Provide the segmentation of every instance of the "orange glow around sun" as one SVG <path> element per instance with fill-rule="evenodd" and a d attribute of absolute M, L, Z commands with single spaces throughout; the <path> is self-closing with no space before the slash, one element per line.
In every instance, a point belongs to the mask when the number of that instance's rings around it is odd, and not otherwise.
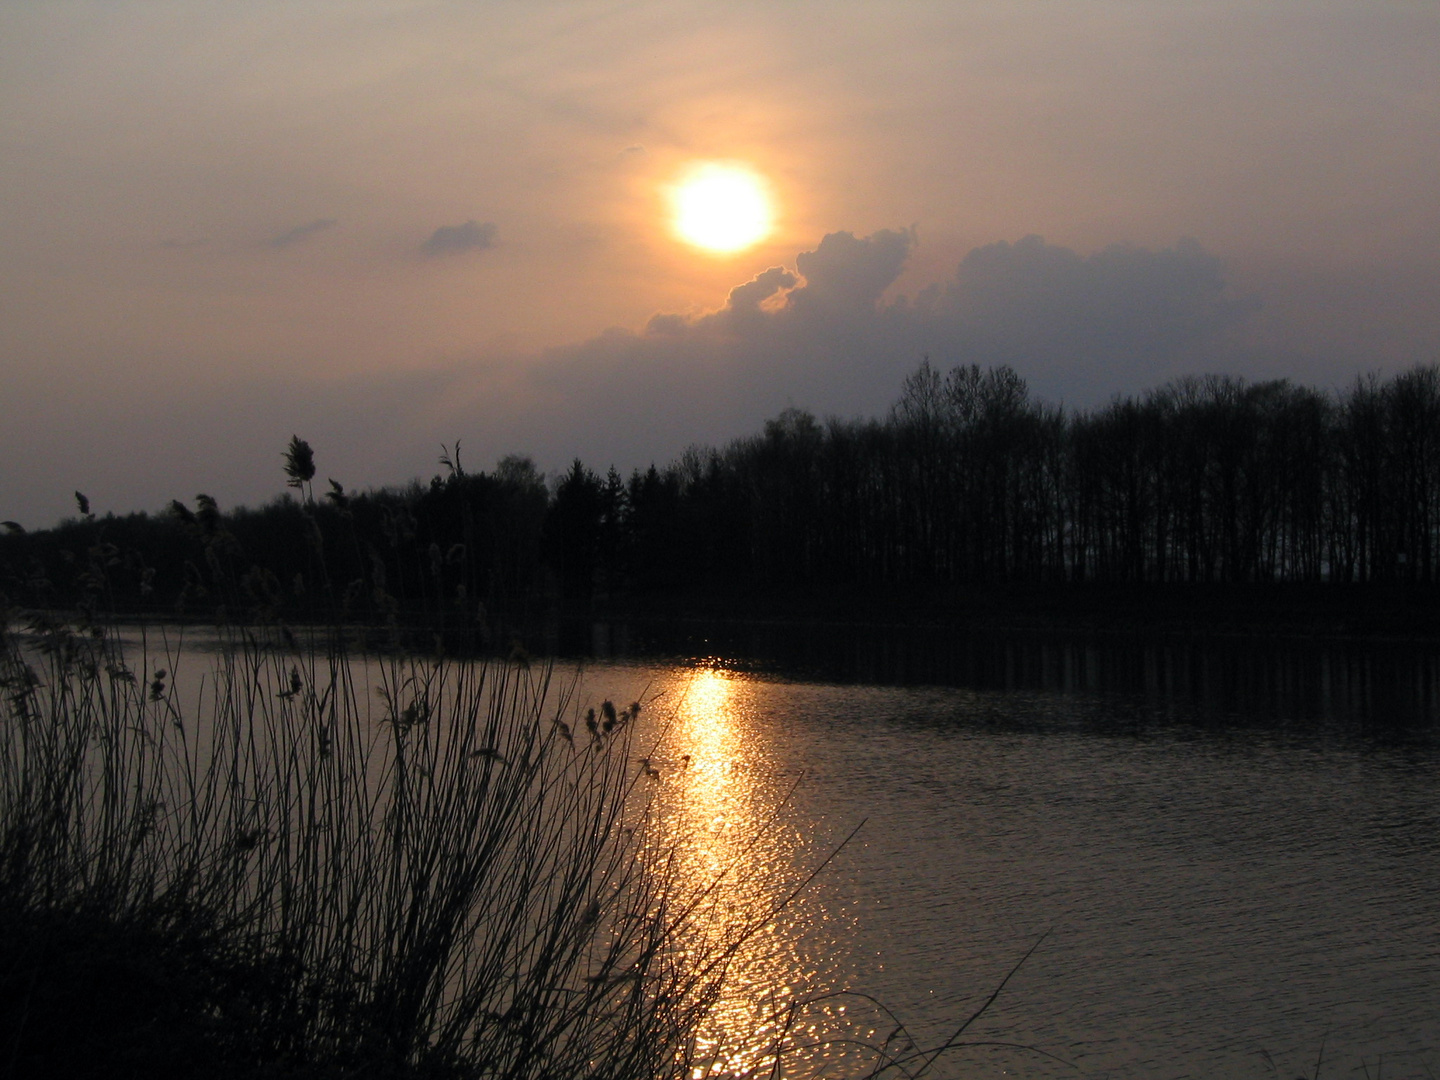
<path fill-rule="evenodd" d="M 671 190 L 672 224 L 677 237 L 694 246 L 720 255 L 738 252 L 764 239 L 772 229 L 773 213 L 766 182 L 745 166 L 706 162 L 693 167 Z"/>

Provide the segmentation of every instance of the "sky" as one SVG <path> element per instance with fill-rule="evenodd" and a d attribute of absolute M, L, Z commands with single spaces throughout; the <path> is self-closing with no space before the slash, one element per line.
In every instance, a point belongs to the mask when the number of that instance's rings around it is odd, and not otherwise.
<path fill-rule="evenodd" d="M 257 505 L 284 491 L 281 454 L 293 433 L 314 445 L 320 474 L 356 489 L 428 479 L 457 439 L 472 470 L 515 452 L 556 473 L 574 459 L 626 471 L 753 433 L 786 406 L 842 417 L 884 416 L 916 365 L 1011 364 L 1041 400 L 1083 410 L 1190 373 L 1222 372 L 1343 390 L 1359 375 L 1440 363 L 1440 9 L 1432 0 L 1171 0 L 658 2 L 65 2 L 0 0 L 0 517 L 36 529 L 73 513 L 76 489 L 100 512 L 149 511 L 205 491 L 225 505 Z M 686 244 L 671 228 L 669 194 L 686 171 L 703 162 L 738 163 L 764 180 L 775 218 L 768 237 L 720 255 Z"/>

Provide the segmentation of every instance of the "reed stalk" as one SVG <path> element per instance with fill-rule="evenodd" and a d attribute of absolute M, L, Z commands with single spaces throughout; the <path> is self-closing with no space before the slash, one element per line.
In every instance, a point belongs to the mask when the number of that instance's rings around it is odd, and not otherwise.
<path fill-rule="evenodd" d="M 725 955 L 693 956 L 666 848 L 651 842 L 623 722 L 602 739 L 573 739 L 574 691 L 546 666 L 401 655 L 354 657 L 335 634 L 265 641 L 257 629 L 225 629 L 211 669 L 197 682 L 176 682 L 183 640 L 149 633 L 127 650 L 116 632 L 35 620 L 26 628 L 6 626 L 0 648 L 0 829 L 0 911 L 6 923 L 0 1068 L 21 1076 L 33 1066 L 87 1075 L 98 1062 L 144 1062 L 161 1075 L 594 1077 L 693 1076 L 696 1029 L 724 979 Z"/>

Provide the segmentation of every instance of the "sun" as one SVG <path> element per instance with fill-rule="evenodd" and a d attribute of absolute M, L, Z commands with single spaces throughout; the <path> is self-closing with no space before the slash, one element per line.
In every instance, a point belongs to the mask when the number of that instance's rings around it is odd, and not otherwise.
<path fill-rule="evenodd" d="M 673 226 L 679 238 L 697 247 L 719 254 L 736 252 L 749 247 L 765 238 L 772 229 L 772 210 L 765 183 L 758 175 L 743 166 L 713 163 L 693 167 L 671 191 Z"/>

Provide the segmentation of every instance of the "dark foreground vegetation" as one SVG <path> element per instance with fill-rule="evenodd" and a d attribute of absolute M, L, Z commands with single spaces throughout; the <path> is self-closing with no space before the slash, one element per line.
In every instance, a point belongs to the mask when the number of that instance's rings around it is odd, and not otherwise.
<path fill-rule="evenodd" d="M 884 420 L 824 420 L 792 408 L 724 449 L 693 448 L 666 468 L 600 475 L 581 462 L 548 483 L 527 458 L 507 457 L 488 473 L 465 470 L 458 445 L 441 458 L 445 471 L 426 484 L 352 494 L 333 480 L 316 494 L 310 449 L 298 440 L 291 450 L 305 458 L 290 475 L 299 497 L 223 512 L 206 495 L 163 514 L 72 520 L 50 531 L 0 536 L 0 569 L 10 595 L 30 597 L 43 581 L 57 602 L 76 602 L 86 591 L 86 553 L 97 541 L 133 572 L 111 577 L 112 601 L 127 611 L 207 608 L 206 560 L 236 571 L 264 567 L 271 601 L 324 587 L 359 611 L 380 588 L 404 617 L 474 622 L 482 609 L 518 620 L 543 611 L 755 614 L 894 615 L 896 606 L 943 612 L 954 605 L 1083 619 L 1112 607 L 1121 619 L 1155 606 L 1310 622 L 1353 608 L 1362 632 L 1381 627 L 1384 611 L 1429 597 L 1440 582 L 1440 368 L 1421 367 L 1387 380 L 1362 378 L 1343 393 L 1226 377 L 1188 378 L 1083 414 L 1037 402 L 1010 368 L 957 367 L 945 375 L 926 364 L 906 380 L 899 400 Z M 315 553 L 322 550 L 331 575 L 324 584 L 306 578 Z"/>
<path fill-rule="evenodd" d="M 693 1052 L 692 1039 L 736 941 L 698 941 L 699 962 L 682 963 L 677 949 L 687 921 L 663 875 L 663 852 L 623 828 L 633 776 L 621 731 L 587 746 L 561 737 L 567 702 L 553 699 L 544 674 L 512 665 L 393 659 L 376 673 L 378 698 L 338 642 L 263 641 L 255 632 L 223 634 L 216 665 L 196 697 L 176 691 L 177 647 L 152 640 L 126 648 L 112 631 L 83 620 L 67 625 L 42 621 L 6 628 L 0 666 L 5 694 L 0 747 L 0 1074 L 18 1077 L 274 1077 L 681 1076 Z"/>
<path fill-rule="evenodd" d="M 82 610 L 67 619 L 7 609 L 0 638 L 0 1077 L 352 1080 L 637 1079 L 736 1076 L 735 1060 L 776 1076 L 824 1074 L 815 1020 L 839 1000 L 861 1007 L 832 1027 L 851 1076 L 907 1077 L 929 1073 L 939 1053 L 963 1045 L 964 1024 L 947 1043 L 922 1051 L 881 1007 L 857 994 L 778 995 L 754 1031 L 716 1030 L 708 1019 L 743 948 L 824 867 L 826 860 L 686 873 L 689 838 L 658 805 L 657 728 L 636 746 L 642 702 L 585 709 L 545 666 L 399 652 L 355 653 L 341 625 L 294 630 L 282 622 L 215 625 L 201 635 L 212 664 L 187 678 L 197 628 L 119 629 Z"/>

